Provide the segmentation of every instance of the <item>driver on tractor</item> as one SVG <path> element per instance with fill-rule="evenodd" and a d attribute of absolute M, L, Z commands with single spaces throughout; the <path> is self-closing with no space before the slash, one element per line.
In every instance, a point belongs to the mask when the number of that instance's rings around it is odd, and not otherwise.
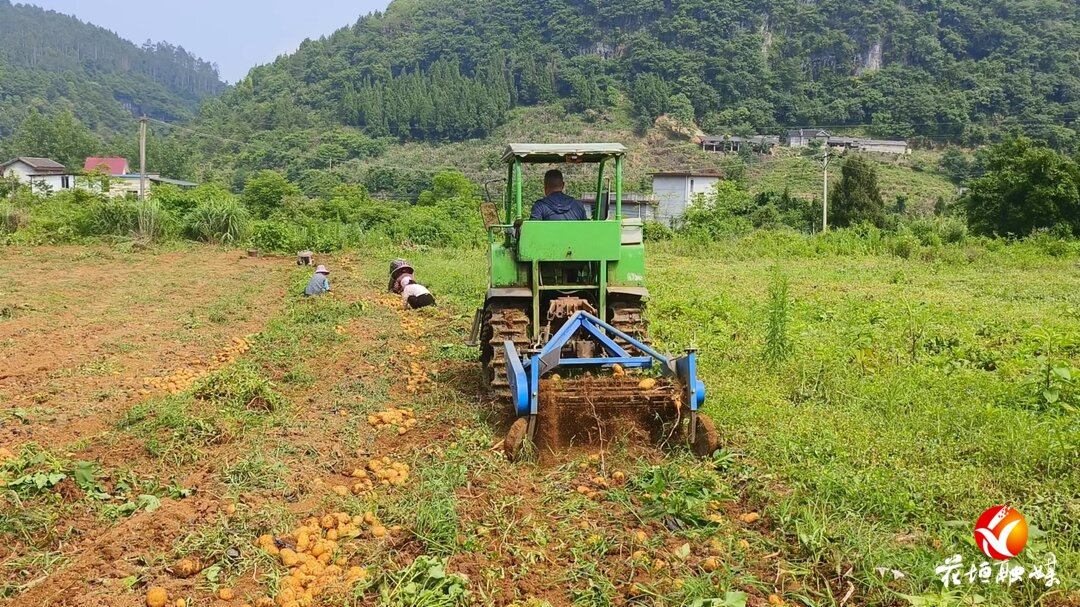
<path fill-rule="evenodd" d="M 558 170 L 550 170 L 544 176 L 544 187 L 545 197 L 533 204 L 530 220 L 576 220 L 581 221 L 587 219 L 585 208 L 581 202 L 563 192 L 565 186 L 563 174 Z"/>

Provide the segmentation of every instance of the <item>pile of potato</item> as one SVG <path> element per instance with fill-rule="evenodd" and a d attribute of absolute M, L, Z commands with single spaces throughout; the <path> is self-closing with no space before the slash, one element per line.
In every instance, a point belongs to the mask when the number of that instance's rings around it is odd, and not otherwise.
<path fill-rule="evenodd" d="M 409 465 L 398 462 L 394 462 L 388 457 L 382 457 L 384 458 L 371 460 L 368 464 L 368 468 L 375 476 L 378 482 L 385 486 L 404 486 L 409 477 Z"/>
<path fill-rule="evenodd" d="M 416 425 L 417 421 L 413 409 L 409 408 L 400 409 L 391 405 L 387 410 L 368 416 L 368 423 L 377 430 L 381 430 L 385 428 L 395 428 L 399 435 L 404 435 Z"/>
<path fill-rule="evenodd" d="M 422 336 L 425 332 L 425 328 L 423 318 L 415 315 L 404 315 L 401 320 L 401 326 L 404 332 L 409 335 L 415 337 Z"/>
<path fill-rule="evenodd" d="M 357 481 L 351 486 L 351 493 L 358 496 L 366 494 L 370 492 L 374 489 L 374 484 L 368 474 L 364 469 L 358 468 L 353 470 L 351 477 Z"/>
<path fill-rule="evenodd" d="M 246 339 L 234 337 L 229 346 L 216 353 L 212 358 L 205 362 L 197 358 L 193 358 L 188 361 L 186 366 L 175 371 L 169 375 L 160 377 L 144 377 L 142 388 L 137 391 L 140 396 L 147 396 L 154 392 L 164 392 L 170 394 L 178 394 L 191 388 L 195 381 L 204 377 L 210 373 L 235 362 L 236 356 L 249 352 L 251 345 Z"/>
<path fill-rule="evenodd" d="M 276 538 L 270 534 L 259 537 L 256 543 L 264 552 L 278 558 L 290 572 L 278 582 L 278 592 L 275 599 L 263 598 L 256 603 L 257 607 L 310 607 L 319 603 L 318 599 L 334 589 L 345 590 L 368 578 L 367 569 L 356 566 L 349 567 L 346 559 L 338 554 L 341 542 L 364 536 L 384 538 L 391 532 L 380 523 L 373 513 L 368 512 L 361 516 L 351 516 L 340 511 L 319 518 L 311 517 L 288 536 Z"/>
<path fill-rule="evenodd" d="M 407 384 L 407 391 L 412 394 L 428 388 L 436 383 L 429 376 L 427 371 L 423 370 L 418 363 L 411 363 L 410 368 L 411 372 Z"/>

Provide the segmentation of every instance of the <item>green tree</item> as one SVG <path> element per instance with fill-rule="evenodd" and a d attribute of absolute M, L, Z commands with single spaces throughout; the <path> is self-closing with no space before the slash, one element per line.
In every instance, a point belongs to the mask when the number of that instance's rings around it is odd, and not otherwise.
<path fill-rule="evenodd" d="M 668 105 L 669 109 L 669 115 L 676 120 L 679 124 L 684 126 L 692 124 L 694 120 L 694 107 L 687 95 L 683 93 L 678 93 L 670 98 Z"/>
<path fill-rule="evenodd" d="M 691 231 L 702 231 L 713 237 L 747 230 L 754 226 L 750 216 L 755 209 L 754 198 L 734 181 L 722 180 L 715 187 L 714 191 L 706 195 L 700 195 L 687 210 L 683 219 L 684 229 Z"/>
<path fill-rule="evenodd" d="M 432 206 L 441 201 L 456 198 L 467 200 L 476 200 L 478 191 L 477 186 L 463 174 L 457 171 L 441 171 L 434 176 L 431 189 L 422 192 L 417 201 L 418 206 Z"/>
<path fill-rule="evenodd" d="M 255 217 L 265 219 L 282 207 L 282 201 L 287 197 L 301 195 L 300 188 L 275 171 L 262 170 L 247 179 L 242 196 L 242 201 L 248 209 Z"/>
<path fill-rule="evenodd" d="M 971 181 L 969 191 L 960 201 L 967 214 L 969 227 L 973 233 L 982 235 L 1027 236 L 1035 230 L 1052 228 L 1060 226 L 1074 235 L 1080 235 L 1080 165 L 1073 159 L 1036 144 L 1025 138 L 1017 138 L 992 147 L 987 155 L 987 173 L 982 177 Z"/>
<path fill-rule="evenodd" d="M 630 88 L 630 96 L 634 106 L 634 110 L 637 115 L 650 121 L 667 112 L 671 94 L 669 85 L 658 75 L 651 73 L 646 73 L 636 78 Z"/>
<path fill-rule="evenodd" d="M 66 111 L 45 115 L 34 110 L 26 117 L 16 130 L 12 146 L 14 155 L 49 158 L 63 164 L 73 171 L 81 168 L 86 158 L 102 149 L 102 142 L 88 130 L 71 112 Z"/>
<path fill-rule="evenodd" d="M 876 167 L 872 161 L 857 155 L 847 159 L 842 168 L 840 181 L 832 192 L 830 203 L 830 224 L 839 227 L 845 227 L 864 222 L 868 222 L 880 227 L 885 223 L 885 206 L 878 183 Z"/>

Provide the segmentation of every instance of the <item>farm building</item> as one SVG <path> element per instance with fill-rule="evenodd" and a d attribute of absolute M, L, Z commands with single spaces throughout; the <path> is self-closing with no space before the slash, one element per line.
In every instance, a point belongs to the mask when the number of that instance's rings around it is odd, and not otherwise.
<path fill-rule="evenodd" d="M 750 137 L 728 136 L 707 136 L 702 141 L 702 150 L 710 152 L 732 152 L 737 153 L 745 150 L 761 154 L 770 154 L 780 143 L 780 138 L 776 136 L 755 135 Z"/>
<path fill-rule="evenodd" d="M 139 195 L 141 176 L 137 173 L 133 173 L 127 159 L 120 157 L 89 157 L 84 164 L 84 172 L 89 173 L 104 173 L 109 177 L 103 180 L 87 179 L 81 180 L 79 185 L 86 190 L 103 193 L 111 198 L 124 197 L 130 194 Z M 160 174 L 148 173 L 146 187 L 148 194 L 155 182 L 161 182 Z"/>
<path fill-rule="evenodd" d="M 868 152 L 902 155 L 909 153 L 907 141 L 897 140 L 879 140 L 838 136 L 834 136 L 823 130 L 812 131 L 803 129 L 789 132 L 789 147 L 806 147 L 813 141 L 818 141 L 830 148 Z"/>
<path fill-rule="evenodd" d="M 704 195 L 710 193 L 721 179 L 720 174 L 705 172 L 659 172 L 653 174 L 653 188 L 654 196 L 658 202 L 657 220 L 669 224 L 682 216 L 696 195 Z"/>
<path fill-rule="evenodd" d="M 50 193 L 70 189 L 73 181 L 72 176 L 65 166 L 50 159 L 29 157 L 18 157 L 0 165 L 0 174 L 4 177 L 14 177 L 21 183 L 27 183 L 35 193 Z"/>
<path fill-rule="evenodd" d="M 906 141 L 877 140 L 845 137 L 830 137 L 826 143 L 831 148 L 838 148 L 864 152 L 884 153 L 889 154 L 903 155 L 908 153 L 908 145 Z"/>
<path fill-rule="evenodd" d="M 635 218 L 654 221 L 658 219 L 659 202 L 656 197 L 641 194 L 624 192 L 622 208 L 624 218 Z M 591 218 L 592 211 L 595 207 L 596 193 L 587 193 L 580 198 Z M 604 197 L 608 202 L 608 217 L 614 216 L 614 198 L 610 192 L 605 192 Z"/>
<path fill-rule="evenodd" d="M 97 172 L 105 173 L 111 176 L 116 176 L 125 175 L 131 173 L 130 167 L 127 159 L 120 157 L 88 157 L 84 163 L 84 172 L 88 173 Z"/>
<path fill-rule="evenodd" d="M 831 135 L 828 131 L 817 129 L 800 129 L 788 131 L 788 143 L 790 147 L 804 147 L 809 146 L 812 141 L 819 141 L 823 144 L 829 140 Z"/>
<path fill-rule="evenodd" d="M 898 140 L 880 140 L 864 139 L 858 141 L 858 148 L 860 151 L 903 155 L 909 153 L 910 150 L 906 141 Z"/>

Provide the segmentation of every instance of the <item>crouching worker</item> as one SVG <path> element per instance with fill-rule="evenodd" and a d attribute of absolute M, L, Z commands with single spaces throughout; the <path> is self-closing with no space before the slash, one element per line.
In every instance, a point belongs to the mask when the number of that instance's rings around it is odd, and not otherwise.
<path fill-rule="evenodd" d="M 316 270 L 305 289 L 303 296 L 308 297 L 317 296 L 322 294 L 332 292 L 328 278 L 330 271 L 323 265 L 319 265 Z"/>
<path fill-rule="evenodd" d="M 401 295 L 406 309 L 418 309 L 436 305 L 435 299 L 427 288 L 417 282 L 413 274 L 414 270 L 407 261 L 398 259 L 391 263 L 389 290 Z"/>

